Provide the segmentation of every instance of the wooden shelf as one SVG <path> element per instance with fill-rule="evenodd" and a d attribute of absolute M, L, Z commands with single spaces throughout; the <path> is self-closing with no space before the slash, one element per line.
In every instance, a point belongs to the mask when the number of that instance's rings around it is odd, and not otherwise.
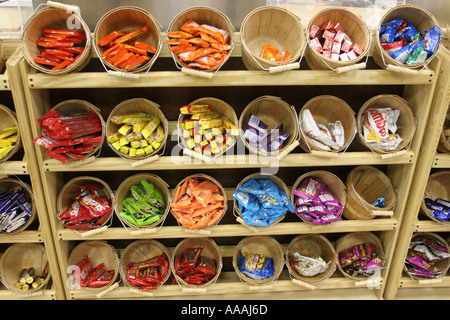
<path fill-rule="evenodd" d="M 433 161 L 432 167 L 435 168 L 450 168 L 450 154 L 440 153 L 436 153 L 436 154 Z"/>
<path fill-rule="evenodd" d="M 44 241 L 43 236 L 43 232 L 39 230 L 38 231 L 32 230 L 25 230 L 15 234 L 0 234 L 0 243 L 43 243 Z"/>
<path fill-rule="evenodd" d="M 23 160 L 21 161 L 7 161 L 1 164 L 0 165 L 0 174 L 5 175 L 18 175 L 29 174 L 27 161 Z"/>
<path fill-rule="evenodd" d="M 0 91 L 10 91 L 11 89 L 9 81 L 8 72 L 6 71 L 2 74 L 0 74 Z"/>
<path fill-rule="evenodd" d="M 427 282 L 423 283 L 419 283 L 419 281 L 414 280 L 411 278 L 407 276 L 403 276 L 400 280 L 400 287 L 403 288 L 419 288 L 430 287 L 434 288 L 445 287 L 450 287 L 450 276 L 445 276 L 441 278 L 435 279 L 436 281 Z"/>

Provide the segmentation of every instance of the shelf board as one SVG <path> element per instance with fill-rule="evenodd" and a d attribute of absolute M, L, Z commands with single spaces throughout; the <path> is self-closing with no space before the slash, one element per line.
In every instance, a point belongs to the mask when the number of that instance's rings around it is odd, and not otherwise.
<path fill-rule="evenodd" d="M 137 170 L 173 170 L 174 168 L 181 169 L 212 169 L 257 168 L 285 167 L 337 166 L 372 165 L 411 164 L 414 160 L 414 155 L 413 151 L 409 151 L 404 155 L 389 159 L 382 159 L 372 152 L 347 152 L 343 154 L 338 158 L 328 157 L 314 156 L 307 153 L 292 153 L 288 155 L 280 161 L 275 158 L 260 156 L 252 154 L 226 155 L 217 158 L 209 164 L 187 156 L 162 156 L 157 160 L 149 164 L 133 167 L 132 162 L 119 157 L 97 157 L 93 162 L 73 167 L 67 164 L 64 164 L 55 159 L 46 158 L 44 161 L 44 167 L 47 172 L 66 172 L 71 171 L 75 172 L 98 171 Z"/>
<path fill-rule="evenodd" d="M 67 241 L 78 240 L 107 240 L 145 238 L 159 239 L 176 238 L 187 238 L 203 236 L 224 237 L 262 235 L 281 235 L 315 233 L 334 233 L 364 231 L 390 231 L 395 230 L 398 226 L 398 221 L 394 218 L 388 218 L 386 219 L 358 220 L 344 220 L 328 225 L 322 225 L 312 226 L 303 222 L 281 222 L 268 228 L 262 230 L 256 233 L 245 226 L 238 223 L 232 224 L 219 224 L 211 230 L 210 234 L 193 233 L 187 232 L 179 226 L 162 226 L 154 232 L 149 234 L 139 235 L 131 234 L 132 229 L 128 228 L 128 230 L 123 227 L 112 227 L 103 232 L 86 237 L 82 237 L 79 233 L 69 229 L 60 229 L 56 232 L 58 240 Z M 114 219 L 118 219 L 115 215 Z"/>
<path fill-rule="evenodd" d="M 10 91 L 11 89 L 10 85 L 9 80 L 8 72 L 6 70 L 5 73 L 1 74 L 0 75 L 0 91 Z"/>
<path fill-rule="evenodd" d="M 433 161 L 432 167 L 435 168 L 450 168 L 450 154 L 440 153 L 436 153 L 436 154 Z"/>
<path fill-rule="evenodd" d="M 450 276 L 445 276 L 441 278 L 439 278 L 438 282 L 425 283 L 423 284 L 420 283 L 407 276 L 402 276 L 400 280 L 400 288 L 428 288 L 430 287 L 435 288 L 450 287 Z"/>
<path fill-rule="evenodd" d="M 23 300 L 21 301 L 28 300 L 56 300 L 56 291 L 54 288 L 48 289 L 43 290 L 42 295 L 40 291 L 39 294 L 34 296 L 20 296 L 12 293 L 8 290 L 2 288 L 2 290 L 0 290 L 0 300 Z"/>
<path fill-rule="evenodd" d="M 413 232 L 450 232 L 450 224 L 445 224 L 441 223 L 431 220 L 420 220 L 422 221 L 417 221 L 415 227 L 415 231 Z"/>
<path fill-rule="evenodd" d="M 38 230 L 38 231 L 33 230 L 27 231 L 29 230 L 25 230 L 20 232 L 12 234 L 0 234 L 0 243 L 43 243 L 43 236 L 42 231 Z"/>
<path fill-rule="evenodd" d="M 0 165 L 0 174 L 3 175 L 12 175 L 16 174 L 20 175 L 25 174 L 29 174 L 27 161 L 21 160 L 23 161 L 7 161 L 1 164 Z"/>

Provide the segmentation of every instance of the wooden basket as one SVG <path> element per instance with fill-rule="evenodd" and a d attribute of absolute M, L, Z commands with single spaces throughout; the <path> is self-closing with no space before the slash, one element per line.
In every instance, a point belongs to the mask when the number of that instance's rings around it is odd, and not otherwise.
<path fill-rule="evenodd" d="M 431 29 L 434 25 L 439 26 L 438 22 L 432 14 L 423 8 L 415 5 L 399 5 L 388 10 L 381 19 L 378 29 L 379 30 L 382 24 L 399 18 L 406 19 L 408 22 L 413 24 L 417 31 L 424 35 L 426 31 Z M 373 51 L 373 60 L 381 67 L 388 70 L 403 73 L 415 74 L 419 69 L 427 65 L 436 55 L 440 47 L 441 39 L 433 54 L 424 62 L 414 65 L 404 65 L 394 60 L 381 46 L 380 40 L 377 32 L 375 36 L 375 45 Z"/>
<path fill-rule="evenodd" d="M 128 245 L 122 252 L 120 258 L 120 272 L 122 279 L 126 285 L 130 287 L 130 291 L 134 293 L 141 294 L 146 294 L 141 290 L 137 289 L 137 287 L 133 286 L 128 282 L 126 278 L 127 272 L 127 268 L 130 263 L 144 261 L 162 254 L 166 254 L 169 264 L 170 262 L 170 254 L 168 250 L 164 245 L 159 242 L 155 240 L 147 239 L 137 240 Z M 161 286 L 167 281 L 170 276 L 170 270 L 168 270 L 166 275 L 162 282 Z M 148 292 L 149 296 L 153 293 Z"/>
<path fill-rule="evenodd" d="M 372 39 L 372 35 L 363 19 L 361 17 L 345 8 L 339 7 L 333 7 L 324 9 L 316 14 L 310 21 L 308 25 L 308 32 L 313 24 L 320 28 L 326 22 L 330 21 L 334 24 L 339 23 L 351 39 L 353 43 L 356 43 L 364 49 L 363 53 L 355 59 L 348 61 L 335 61 L 318 53 L 312 48 L 309 37 L 307 41 L 308 42 L 305 53 L 305 58 L 310 68 L 314 70 L 321 69 L 329 70 L 330 69 L 339 73 L 357 69 L 362 69 L 366 67 L 366 62 L 361 62 L 369 53 Z"/>
<path fill-rule="evenodd" d="M 21 188 L 25 188 L 25 198 L 31 203 L 32 207 L 31 211 L 31 215 L 28 220 L 23 226 L 12 232 L 8 233 L 0 233 L 0 237 L 3 236 L 9 236 L 13 234 L 16 234 L 24 230 L 29 227 L 32 222 L 37 218 L 37 211 L 33 193 L 31 188 L 28 184 L 21 181 L 17 179 L 9 178 L 5 178 L 0 180 L 0 192 L 2 192 L 9 189 L 18 190 Z"/>
<path fill-rule="evenodd" d="M 289 190 L 285 183 L 281 179 L 274 175 L 270 174 L 265 174 L 255 173 L 247 176 L 237 185 L 236 190 L 238 190 L 243 184 L 252 179 L 263 180 L 270 180 L 275 184 L 289 196 Z M 239 209 L 237 200 L 233 196 L 233 201 L 234 209 L 238 216 L 236 220 L 251 230 L 255 232 L 259 232 L 269 227 L 278 223 L 283 220 L 285 216 L 287 211 L 277 219 L 269 226 L 256 226 L 250 225 L 244 222 L 241 211 Z"/>
<path fill-rule="evenodd" d="M 385 256 L 384 248 L 383 244 L 379 238 L 370 232 L 353 232 L 345 235 L 338 239 L 336 243 L 336 251 L 339 258 L 339 253 L 356 245 L 370 243 L 376 245 L 375 254 L 383 260 Z M 338 258 L 337 266 L 341 273 L 348 279 L 355 281 L 361 281 L 367 279 L 367 277 L 361 276 L 354 276 L 350 275 L 344 271 Z"/>
<path fill-rule="evenodd" d="M 234 34 L 235 30 L 229 18 L 225 14 L 214 8 L 195 6 L 187 9 L 179 13 L 171 22 L 167 32 L 174 32 L 179 31 L 181 26 L 190 19 L 192 19 L 199 24 L 207 24 L 227 31 L 231 37 L 228 42 L 234 49 Z M 177 66 L 181 68 L 182 72 L 197 71 L 190 68 L 174 54 L 171 54 Z M 221 68 L 222 66 L 228 59 L 226 59 L 223 63 L 211 69 L 195 72 L 196 75 L 200 76 L 209 74 L 209 78 L 217 70 Z M 229 54 L 231 54 L 230 50 Z"/>
<path fill-rule="evenodd" d="M 102 124 L 102 130 L 101 135 L 104 139 L 105 135 L 104 121 L 100 109 L 95 106 L 89 102 L 83 100 L 75 99 L 69 99 L 71 100 L 66 100 L 60 103 L 53 107 L 53 108 L 58 114 L 68 116 L 73 116 L 74 114 L 92 112 L 96 114 L 99 118 Z M 102 143 L 98 143 L 96 147 L 94 147 L 93 151 L 84 155 L 85 159 L 92 156 L 102 147 Z"/>
<path fill-rule="evenodd" d="M 77 15 L 64 10 L 47 7 L 39 10 L 33 14 L 25 24 L 23 28 L 22 43 L 22 49 L 24 57 L 26 60 L 32 67 L 41 72 L 53 75 L 60 75 L 78 71 L 84 68 L 89 62 L 91 58 L 91 42 L 90 44 L 91 33 L 87 24 Z M 87 38 L 84 51 L 74 64 L 63 69 L 55 71 L 49 70 L 53 67 L 38 64 L 34 62 L 35 58 L 42 53 L 36 43 L 36 42 L 42 35 L 42 30 L 45 28 L 51 28 L 55 29 L 68 30 L 68 20 L 74 25 L 80 25 L 82 29 L 86 34 Z"/>
<path fill-rule="evenodd" d="M 113 192 L 109 186 L 106 182 L 98 178 L 90 176 L 80 176 L 74 178 L 65 184 L 61 189 L 57 197 L 56 205 L 58 214 L 63 212 L 74 202 L 73 198 L 77 190 L 81 189 L 86 183 L 98 183 L 104 186 L 103 190 L 107 199 L 110 203 L 112 209 L 110 213 L 108 218 L 100 225 L 94 229 L 99 229 L 105 226 L 112 217 L 115 205 L 115 201 Z M 86 231 L 81 234 L 83 235 L 87 232 L 91 233 L 92 232 Z"/>
<path fill-rule="evenodd" d="M 116 213 L 119 218 L 124 224 L 132 229 L 131 233 L 132 232 L 143 233 L 154 232 L 157 230 L 154 228 L 161 224 L 165 219 L 170 209 L 170 205 L 171 201 L 170 194 L 167 183 L 159 177 L 153 174 L 147 173 L 142 173 L 140 174 L 136 174 L 129 177 L 122 182 L 117 189 L 115 194 L 116 204 Z M 131 186 L 136 185 L 140 185 L 143 179 L 154 185 L 155 189 L 159 192 L 164 199 L 166 205 L 163 217 L 154 223 L 150 225 L 146 226 L 136 226 L 132 224 L 126 220 L 121 218 L 118 214 L 121 212 L 124 199 L 132 196 L 130 190 Z"/>
<path fill-rule="evenodd" d="M 265 6 L 254 9 L 244 19 L 241 26 L 241 43 L 242 59 L 247 69 L 252 70 L 268 70 L 272 72 L 296 69 L 300 68 L 299 60 L 302 56 L 304 52 L 306 44 L 306 34 L 299 17 L 286 9 L 274 6 Z M 271 44 L 281 51 L 286 50 L 290 52 L 291 58 L 284 62 L 271 61 L 260 57 L 261 47 L 266 44 Z"/>
<path fill-rule="evenodd" d="M 307 287 L 312 287 L 309 285 L 317 285 L 332 276 L 336 269 L 338 257 L 335 248 L 327 238 L 320 234 L 306 234 L 298 236 L 290 242 L 286 252 L 285 259 L 286 265 L 290 274 L 293 278 L 294 282 Z M 318 256 L 322 258 L 325 262 L 329 264 L 326 270 L 322 273 L 312 276 L 307 276 L 301 275 L 298 271 L 293 268 L 289 262 L 289 256 L 296 252 L 297 252 L 304 256 L 313 257 Z"/>
<path fill-rule="evenodd" d="M 22 146 L 21 136 L 20 132 L 20 128 L 17 120 L 16 113 L 5 106 L 1 104 L 0 105 L 0 117 L 2 120 L 0 124 L 0 132 L 4 130 L 2 129 L 13 127 L 17 127 L 17 140 L 13 149 L 9 151 L 5 157 L 0 159 L 0 163 L 6 161 L 12 157 Z"/>
<path fill-rule="evenodd" d="M 174 276 L 177 282 L 183 287 L 183 291 L 187 291 L 204 292 L 216 282 L 221 272 L 222 268 L 222 253 L 220 249 L 215 242 L 215 241 L 209 238 L 199 237 L 193 238 L 188 238 L 181 240 L 175 248 L 172 253 L 171 258 L 171 269 Z M 196 285 L 190 284 L 186 282 L 180 277 L 176 274 L 174 262 L 176 257 L 181 254 L 188 249 L 195 247 L 203 247 L 200 256 L 206 257 L 215 260 L 217 269 L 214 277 L 208 282 L 201 285 Z"/>
<path fill-rule="evenodd" d="M 376 153 L 385 155 L 389 154 L 393 155 L 409 146 L 410 143 L 414 136 L 416 129 L 416 123 L 414 115 L 407 101 L 398 95 L 394 95 L 382 94 L 374 97 L 368 100 L 360 109 L 356 116 L 358 127 L 358 138 L 361 143 L 362 144 Z M 385 150 L 376 146 L 377 145 L 365 141 L 363 128 L 364 124 L 364 113 L 371 108 L 390 108 L 396 110 L 400 110 L 400 115 L 397 121 L 398 133 L 401 137 L 402 141 L 398 147 L 393 150 Z"/>
<path fill-rule="evenodd" d="M 14 294 L 25 294 L 27 295 L 35 293 L 46 286 L 50 278 L 51 272 L 49 271 L 47 276 L 42 284 L 36 288 L 29 287 L 31 288 L 26 291 L 19 289 L 15 286 L 18 280 L 21 270 L 25 269 L 34 268 L 35 275 L 42 275 L 47 265 L 48 261 L 44 246 L 40 244 L 30 243 L 18 243 L 10 246 L 3 254 L 0 261 L 0 274 L 3 284 Z"/>
<path fill-rule="evenodd" d="M 427 184 L 425 190 L 424 196 L 421 203 L 421 211 L 424 215 L 433 220 L 446 225 L 450 225 L 450 221 L 444 221 L 436 219 L 428 210 L 425 203 L 425 198 L 429 198 L 433 200 L 440 198 L 446 200 L 450 200 L 450 170 L 444 170 L 442 171 L 438 171 L 432 174 L 428 179 Z"/>
<path fill-rule="evenodd" d="M 198 230 L 192 230 L 188 228 L 183 226 L 180 223 L 180 225 L 184 230 L 185 232 L 194 233 L 206 234 L 210 234 L 214 228 L 221 220 L 226 213 L 227 209 L 227 195 L 224 188 L 223 187 L 217 180 L 210 176 L 205 174 L 204 174 L 199 173 L 188 176 L 179 182 L 174 189 L 174 193 L 187 179 L 198 178 L 204 180 L 209 180 L 216 184 L 220 190 L 224 198 L 224 213 L 220 219 L 213 224 L 209 226 L 202 228 Z M 174 218 L 178 221 L 178 219 L 175 213 L 171 210 L 171 212 Z"/>
<path fill-rule="evenodd" d="M 106 66 L 111 69 L 116 71 L 130 73 L 139 73 L 147 70 L 153 65 L 157 58 L 162 46 L 162 36 L 160 30 L 160 24 L 151 14 L 142 8 L 131 6 L 122 6 L 113 9 L 103 15 L 96 25 L 94 32 L 94 45 L 99 57 Z M 146 26 L 144 25 L 149 25 L 149 30 L 137 39 L 140 42 L 146 43 L 157 49 L 156 52 L 147 63 L 137 67 L 130 71 L 119 68 L 104 59 L 101 55 L 107 48 L 98 45 L 99 40 L 114 31 L 134 31 Z"/>
<path fill-rule="evenodd" d="M 357 131 L 355 113 L 349 105 L 343 100 L 337 97 L 329 95 L 320 95 L 309 100 L 302 108 L 299 113 L 300 131 L 301 129 L 300 135 L 301 139 L 300 146 L 303 150 L 312 154 L 322 156 L 337 157 L 339 153 L 345 151 L 354 139 Z M 303 116 L 303 111 L 309 109 L 317 124 L 322 124 L 326 126 L 330 123 L 341 122 L 344 128 L 344 135 L 345 141 L 342 147 L 336 150 L 325 150 L 315 145 L 312 138 L 308 137 L 303 131 L 301 123 Z"/>
<path fill-rule="evenodd" d="M 392 216 L 394 207 L 396 203 L 397 199 L 396 191 L 389 177 L 380 170 L 371 166 L 358 166 L 351 170 L 347 177 L 346 186 L 348 194 L 346 203 L 343 212 L 343 216 L 352 220 L 367 220 L 375 218 L 377 216 Z M 385 204 L 384 208 L 379 208 L 370 204 L 381 196 L 385 196 Z"/>
<path fill-rule="evenodd" d="M 270 156 L 276 156 L 280 159 L 298 146 L 298 137 L 299 133 L 297 115 L 294 108 L 289 104 L 278 97 L 266 95 L 257 98 L 248 104 L 242 112 L 239 121 L 240 136 L 245 146 L 250 152 L 261 155 Z M 244 139 L 244 133 L 252 113 L 254 115 L 263 122 L 268 125 L 267 132 L 269 133 L 272 129 L 281 124 L 282 126 L 282 132 L 292 132 L 285 141 L 281 150 L 268 152 L 258 149 L 250 145 L 246 139 Z"/>
<path fill-rule="evenodd" d="M 342 206 L 345 206 L 346 200 L 347 198 L 346 187 L 339 177 L 332 173 L 327 171 L 316 170 L 314 171 L 308 172 L 304 174 L 297 178 L 293 185 L 292 190 L 290 194 L 292 203 L 295 204 L 295 195 L 293 194 L 294 190 L 298 187 L 303 180 L 307 178 L 316 178 L 323 182 L 328 188 L 339 200 Z M 312 223 L 308 220 L 303 218 L 304 217 L 299 216 L 302 220 L 304 222 L 310 225 L 318 225 Z M 342 211 L 339 213 L 342 214 Z"/>
<path fill-rule="evenodd" d="M 103 263 L 104 263 L 106 270 L 114 270 L 114 275 L 111 281 L 105 286 L 97 288 L 81 287 L 82 290 L 92 294 L 97 294 L 104 291 L 113 286 L 119 275 L 119 253 L 113 246 L 104 241 L 95 240 L 93 241 L 86 241 L 79 244 L 72 250 L 69 256 L 67 264 L 69 266 L 77 266 L 87 255 L 93 268 Z"/>
<path fill-rule="evenodd" d="M 224 116 L 230 121 L 237 127 L 238 125 L 238 119 L 236 114 L 233 108 L 229 104 L 222 100 L 217 98 L 211 97 L 203 97 L 193 101 L 188 105 L 195 105 L 202 104 L 211 106 L 211 111 L 214 111 Z M 208 163 L 213 159 L 203 155 L 195 151 L 190 149 L 185 140 L 182 133 L 181 126 L 182 121 L 190 117 L 190 115 L 184 115 L 180 114 L 178 121 L 178 131 L 179 141 L 183 149 L 183 152 L 186 154 L 199 159 Z M 231 145 L 224 151 L 218 154 L 214 155 L 215 158 L 222 155 L 232 148 L 235 145 Z"/>
<path fill-rule="evenodd" d="M 442 273 L 434 278 L 429 279 L 429 278 L 412 275 L 408 275 L 414 280 L 425 284 L 433 281 L 440 280 L 446 276 L 446 274 L 450 267 L 450 259 L 449 258 L 439 261 L 435 261 L 435 265 Z M 428 233 L 424 232 L 420 232 L 414 234 L 411 239 L 411 242 L 418 241 L 424 239 L 428 239 L 433 240 L 438 242 L 442 245 L 447 248 L 447 253 L 450 252 L 450 246 L 442 237 L 435 233 L 428 232 Z M 404 271 L 408 274 L 408 270 L 406 264 L 404 266 Z"/>
<path fill-rule="evenodd" d="M 106 122 L 105 134 L 107 138 L 117 132 L 123 124 L 116 124 L 111 121 L 111 117 L 135 112 L 143 112 L 159 118 L 164 129 L 166 138 L 169 134 L 168 122 L 164 114 L 161 110 L 159 105 L 145 98 L 132 98 L 119 103 L 111 112 Z M 137 161 L 146 160 L 141 163 L 147 163 L 151 160 L 155 160 L 159 157 L 154 157 L 163 150 L 164 150 L 167 139 L 165 138 L 157 149 L 148 154 L 132 157 L 121 152 L 112 146 L 110 142 L 107 142 L 108 144 L 115 153 L 124 158 L 129 160 L 133 160 L 133 165 L 137 164 Z"/>
<path fill-rule="evenodd" d="M 240 279 L 251 287 L 259 288 L 270 287 L 278 278 L 284 266 L 284 257 L 282 248 L 278 241 L 270 236 L 261 236 L 250 236 L 243 239 L 238 243 L 234 250 L 232 263 L 235 270 Z M 251 254 L 257 254 L 272 258 L 274 263 L 274 276 L 264 279 L 254 279 L 249 277 L 240 271 L 239 266 L 239 262 L 241 251 L 250 253 Z"/>

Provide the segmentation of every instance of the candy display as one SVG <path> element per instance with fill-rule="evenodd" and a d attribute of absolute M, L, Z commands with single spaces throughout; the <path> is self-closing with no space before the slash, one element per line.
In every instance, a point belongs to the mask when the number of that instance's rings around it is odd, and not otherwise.
<path fill-rule="evenodd" d="M 16 288 L 25 291 L 32 289 L 36 289 L 43 285 L 45 282 L 49 272 L 49 264 L 47 263 L 41 275 L 36 274 L 35 269 L 31 267 L 32 268 L 24 268 L 20 273 L 17 280 L 17 283 L 15 284 Z"/>
<path fill-rule="evenodd" d="M 85 32 L 81 30 L 80 31 L 72 30 L 63 30 L 44 28 L 43 30 L 43 36 L 36 40 L 36 42 L 41 52 L 34 60 L 34 62 L 51 67 L 50 71 L 58 71 L 69 67 L 75 63 L 81 56 L 84 51 L 87 37 Z"/>
<path fill-rule="evenodd" d="M 57 217 L 65 228 L 77 230 L 88 230 L 100 227 L 108 218 L 113 209 L 112 208 L 111 201 L 106 197 L 103 185 L 95 182 L 84 183 L 82 188 L 77 189 L 74 196 L 72 198 L 73 201 L 66 210 L 58 214 Z"/>
<path fill-rule="evenodd" d="M 442 271 L 436 265 L 437 262 L 450 258 L 450 254 L 445 246 L 437 241 L 438 240 L 423 238 L 425 239 L 419 239 L 411 242 L 409 248 L 405 262 L 405 265 L 408 273 L 413 276 L 419 276 L 429 278 L 434 278 L 442 274 Z"/>
<path fill-rule="evenodd" d="M 435 51 L 440 40 L 442 33 L 441 29 L 437 26 L 433 26 L 431 29 L 426 31 L 422 34 L 416 30 L 415 26 L 407 21 L 406 19 L 396 18 L 395 20 L 384 23 L 380 26 L 379 33 L 379 38 L 382 48 L 396 61 L 400 64 L 411 65 L 421 64 L 429 58 Z"/>
<path fill-rule="evenodd" d="M 115 274 L 115 270 L 106 270 L 105 264 L 103 262 L 97 266 L 93 267 L 90 260 L 87 254 L 78 265 L 78 269 L 71 272 L 76 276 L 76 281 L 79 282 L 80 287 L 98 288 L 103 287 L 109 284 L 112 280 Z"/>
<path fill-rule="evenodd" d="M 337 121 L 334 123 L 329 123 L 328 127 L 322 124 L 316 123 L 316 122 L 310 110 L 309 109 L 305 109 L 302 114 L 302 124 L 301 126 L 303 131 L 311 140 L 315 145 L 322 149 L 327 150 L 339 150 L 345 144 L 344 128 L 341 122 Z"/>
<path fill-rule="evenodd" d="M 254 148 L 268 152 L 277 151 L 283 148 L 283 144 L 288 138 L 291 132 L 284 132 L 281 124 L 268 131 L 268 125 L 252 114 L 249 120 L 243 135 L 244 139 Z"/>
<path fill-rule="evenodd" d="M 124 198 L 122 205 L 122 210 L 119 214 L 120 217 L 135 226 L 139 227 L 148 226 L 160 220 L 164 215 L 167 204 L 162 196 L 151 183 L 144 179 L 142 179 L 139 185 L 134 185 L 130 187 L 130 192 L 132 197 Z"/>
<path fill-rule="evenodd" d="M 42 130 L 44 134 L 34 139 L 33 142 L 47 149 L 47 155 L 60 161 L 65 164 L 68 159 L 83 160 L 86 154 L 92 153 L 99 143 L 103 143 L 102 130 L 102 123 L 98 115 L 93 112 L 89 112 L 81 113 L 69 116 L 63 115 L 52 109 L 45 115 L 38 119 Z"/>
<path fill-rule="evenodd" d="M 327 21 L 320 27 L 316 25 L 312 25 L 309 31 L 310 43 L 312 48 L 318 53 L 330 59 L 338 61 L 350 61 L 355 59 L 359 56 L 364 53 L 364 48 L 353 42 L 339 22 L 334 23 L 331 21 Z"/>
<path fill-rule="evenodd" d="M 167 255 L 163 252 L 162 254 L 140 262 L 132 262 L 128 264 L 126 272 L 126 280 L 130 285 L 138 287 L 139 290 L 152 290 L 156 289 L 163 283 L 169 269 L 169 264 Z"/>
<path fill-rule="evenodd" d="M 261 46 L 261 50 L 260 57 L 271 61 L 282 62 L 284 62 L 290 60 L 291 56 L 290 52 L 286 50 L 279 51 L 276 47 L 270 44 L 266 44 Z"/>
<path fill-rule="evenodd" d="M 151 153 L 159 148 L 165 137 L 166 133 L 163 124 L 158 116 L 140 112 L 139 112 L 111 116 L 110 121 L 115 124 L 120 125 L 118 131 L 107 137 L 107 141 L 120 153 L 132 157 L 143 156 Z"/>
<path fill-rule="evenodd" d="M 191 230 L 196 230 L 210 226 L 219 221 L 224 214 L 225 197 L 217 184 L 208 179 L 199 177 L 186 178 L 184 182 L 176 188 L 174 197 L 171 206 L 171 210 L 175 215 L 179 224 Z"/>
<path fill-rule="evenodd" d="M 233 48 L 230 44 L 230 34 L 225 30 L 206 24 L 199 24 L 192 19 L 188 19 L 177 31 L 169 31 L 167 34 L 168 38 L 166 41 L 170 49 L 182 62 L 186 63 L 187 67 L 206 70 L 214 69 L 224 63 L 229 58 L 229 51 Z"/>
<path fill-rule="evenodd" d="M 7 128 L 3 128 L 0 133 L 0 160 L 7 156 L 10 151 L 14 148 L 18 138 L 17 133 L 18 130 L 17 127 L 9 127 Z"/>
<path fill-rule="evenodd" d="M 363 123 L 363 134 L 366 142 L 384 150 L 394 150 L 399 146 L 403 139 L 397 133 L 397 121 L 400 114 L 400 110 L 388 108 L 370 108 L 364 112 Z"/>
<path fill-rule="evenodd" d="M 270 180 L 258 179 L 250 179 L 244 183 L 237 189 L 233 195 L 236 200 L 243 219 L 246 224 L 254 226 L 269 226 L 282 216 L 288 211 L 294 213 L 294 208 L 286 193 L 278 187 L 275 183 Z"/>
<path fill-rule="evenodd" d="M 311 256 L 303 255 L 298 252 L 294 252 L 293 254 L 289 255 L 288 259 L 292 269 L 296 270 L 299 274 L 303 276 L 310 277 L 315 276 L 322 273 L 326 271 L 331 261 L 326 262 L 319 256 Z"/>
<path fill-rule="evenodd" d="M 0 193 L 0 233 L 10 233 L 15 231 L 19 229 L 23 226 L 28 222 L 32 215 L 32 203 L 25 198 L 26 190 L 23 188 L 19 188 L 18 190 L 8 189 Z"/>
<path fill-rule="evenodd" d="M 193 285 L 201 285 L 207 283 L 213 279 L 217 273 L 217 262 L 215 259 L 207 257 L 201 255 L 203 249 L 202 245 L 197 247 L 187 248 L 185 251 L 175 257 L 174 266 L 175 274 L 188 284 Z"/>
<path fill-rule="evenodd" d="M 253 279 L 257 280 L 261 280 L 269 278 L 274 276 L 274 263 L 273 258 L 258 254 L 240 251 L 239 262 L 238 264 L 240 272 Z"/>
<path fill-rule="evenodd" d="M 232 121 L 226 117 L 212 110 L 211 105 L 204 104 L 198 105 L 185 105 L 180 108 L 180 113 L 189 117 L 184 116 L 180 126 L 183 138 L 188 148 L 202 155 L 210 157 L 223 153 L 234 144 L 239 133 L 239 131 Z"/>
<path fill-rule="evenodd" d="M 425 198 L 424 200 L 428 211 L 430 212 L 430 214 L 438 220 L 443 221 L 448 221 L 450 217 L 450 201 L 448 200 L 443 199 L 439 198 L 435 199 Z"/>
<path fill-rule="evenodd" d="M 101 55 L 105 60 L 116 67 L 124 70 L 131 71 L 137 67 L 145 64 L 150 61 L 152 57 L 157 51 L 153 46 L 143 42 L 136 41 L 139 37 L 148 32 L 150 26 L 146 25 L 136 30 L 130 32 L 124 31 L 113 31 L 98 41 L 97 45 L 104 48 L 105 50 Z"/>
<path fill-rule="evenodd" d="M 352 276 L 369 276 L 373 274 L 375 270 L 379 270 L 383 267 L 384 263 L 383 259 L 377 255 L 376 250 L 376 246 L 371 243 L 364 243 L 362 244 L 358 244 L 340 252 L 339 253 L 339 261 L 340 265 L 346 273 Z"/>
<path fill-rule="evenodd" d="M 343 210 L 343 206 L 339 200 L 320 179 L 308 177 L 301 181 L 297 188 L 293 190 L 294 198 L 295 213 L 301 217 L 309 221 L 314 224 L 327 224 L 334 221 L 342 221 L 340 214 Z"/>

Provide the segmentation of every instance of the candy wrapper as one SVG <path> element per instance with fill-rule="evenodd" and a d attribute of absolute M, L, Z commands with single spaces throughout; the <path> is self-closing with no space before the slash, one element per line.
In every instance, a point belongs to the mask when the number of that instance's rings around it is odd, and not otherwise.
<path fill-rule="evenodd" d="M 200 247 L 189 248 L 180 254 L 175 257 L 174 266 L 175 274 L 181 278 L 181 279 L 189 284 L 194 285 L 201 285 L 209 282 L 216 276 L 217 272 L 217 260 L 207 257 L 201 255 L 203 248 L 202 246 L 198 246 Z"/>
<path fill-rule="evenodd" d="M 401 137 L 397 133 L 396 135 L 397 127 L 396 123 L 401 111 L 389 108 L 380 108 L 378 109 L 369 109 L 365 111 L 363 119 L 363 132 L 365 141 L 385 150 L 395 150 L 402 141 Z"/>
<path fill-rule="evenodd" d="M 153 290 L 158 288 L 163 282 L 169 270 L 169 264 L 167 255 L 163 252 L 162 254 L 143 261 L 137 262 L 132 262 L 128 264 L 127 268 L 126 279 L 131 286 L 136 286 L 140 290 Z"/>
<path fill-rule="evenodd" d="M 352 276 L 365 276 L 367 277 L 373 274 L 376 270 L 380 270 L 384 264 L 384 260 L 376 254 L 376 245 L 369 243 L 364 243 L 357 245 L 353 246 L 339 253 L 339 262 L 341 266 L 345 272 Z"/>
<path fill-rule="evenodd" d="M 259 150 L 270 152 L 277 151 L 282 149 L 284 143 L 288 138 L 292 132 L 284 132 L 281 124 L 273 128 L 268 132 L 268 125 L 254 115 L 252 114 L 250 118 L 243 136 L 245 140 L 247 140 L 250 145 Z"/>
<path fill-rule="evenodd" d="M 0 233 L 10 233 L 16 231 L 27 223 L 32 215 L 32 205 L 25 197 L 25 188 L 21 188 L 17 190 L 9 189 L 4 191 L 0 193 Z"/>
<path fill-rule="evenodd" d="M 438 220 L 443 221 L 448 221 L 450 217 L 450 201 L 445 200 L 440 198 L 433 200 L 429 198 L 425 198 L 424 200 L 428 211 L 432 215 Z"/>
<path fill-rule="evenodd" d="M 309 277 L 315 276 L 322 273 L 326 271 L 331 261 L 326 262 L 319 256 L 314 256 L 312 257 L 303 255 L 297 252 L 296 252 L 289 256 L 289 262 L 292 268 L 297 271 L 300 275 L 304 276 Z"/>
<path fill-rule="evenodd" d="M 93 267 L 90 260 L 87 254 L 83 259 L 78 265 L 79 274 L 74 271 L 71 273 L 74 273 L 77 281 L 81 287 L 97 288 L 105 286 L 109 284 L 113 278 L 115 271 L 113 270 L 106 270 L 104 263 L 101 263 L 100 265 Z"/>
<path fill-rule="evenodd" d="M 258 254 L 250 253 L 241 251 L 238 264 L 240 272 L 253 279 L 257 280 L 261 280 L 269 278 L 274 276 L 274 262 L 272 258 L 268 257 Z"/>
<path fill-rule="evenodd" d="M 294 209 L 290 200 L 286 193 L 270 180 L 254 179 L 250 179 L 240 186 L 233 195 L 237 201 L 239 207 L 244 221 L 247 224 L 255 226 L 268 226 L 285 214 L 287 210 L 294 213 Z"/>
<path fill-rule="evenodd" d="M 450 258 L 450 254 L 445 246 L 436 240 L 430 239 L 419 239 L 411 242 L 409 248 L 407 256 L 405 261 L 405 265 L 410 275 L 430 278 L 434 278 L 441 275 L 442 271 L 436 266 L 436 262 Z"/>
<path fill-rule="evenodd" d="M 342 125 L 339 121 L 335 123 L 330 125 L 331 133 L 329 128 L 321 124 L 317 124 L 309 109 L 304 109 L 302 116 L 302 129 L 305 134 L 319 147 L 326 150 L 337 150 L 341 148 L 343 144 L 344 129 Z"/>

